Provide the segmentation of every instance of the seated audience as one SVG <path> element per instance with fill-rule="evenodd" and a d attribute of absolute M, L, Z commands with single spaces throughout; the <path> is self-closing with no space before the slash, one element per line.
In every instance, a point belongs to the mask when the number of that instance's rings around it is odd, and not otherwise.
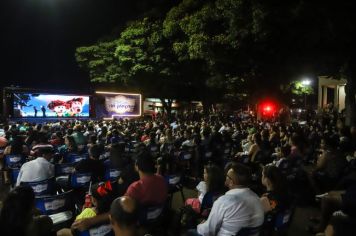
<path fill-rule="evenodd" d="M 91 173 L 92 175 L 92 181 L 95 182 L 103 181 L 105 173 L 105 168 L 104 164 L 99 158 L 101 154 L 102 148 L 98 145 L 93 145 L 89 150 L 89 158 L 81 160 L 77 165 L 76 163 L 75 169 L 77 172 L 86 173 Z"/>
<path fill-rule="evenodd" d="M 74 126 L 73 131 L 72 137 L 74 138 L 75 142 L 78 146 L 78 148 L 82 149 L 85 145 L 87 141 L 82 131 L 82 126 L 79 124 L 78 124 Z"/>
<path fill-rule="evenodd" d="M 52 164 L 52 148 L 58 149 L 60 155 L 56 156 L 54 162 L 70 161 L 71 154 L 83 156 L 89 151 L 89 158 L 74 164 L 77 172 L 91 172 L 95 183 L 103 180 L 106 167 L 99 158 L 105 149 L 111 168 L 119 171 L 118 183 L 110 183 L 115 190 L 114 196 L 125 196 L 116 201 L 116 207 L 121 207 L 120 215 L 111 214 L 111 221 L 116 234 L 125 235 L 136 234 L 133 221 L 128 224 L 125 220 L 130 211 L 125 208 L 125 203 L 141 213 L 148 206 L 162 206 L 166 200 L 168 187 L 175 193 L 177 186 L 168 186 L 166 182 L 158 173 L 170 177 L 181 176 L 183 181 L 179 182 L 190 187 L 191 181 L 204 173 L 204 180 L 196 186 L 199 194 L 196 198 L 187 200 L 187 204 L 192 205 L 196 212 L 189 205 L 182 208 L 179 229 L 194 228 L 197 224 L 196 218 L 207 218 L 207 221 L 198 225 L 196 234 L 205 235 L 235 235 L 241 228 L 259 226 L 273 226 L 279 217 L 279 212 L 290 208 L 291 203 L 307 204 L 314 200 L 314 192 L 310 187 L 308 176 L 313 182 L 318 192 L 328 194 L 318 195 L 321 205 L 321 216 L 319 224 L 311 228 L 313 233 L 324 233 L 334 235 L 353 235 L 353 231 L 347 231 L 354 221 L 356 209 L 353 191 L 349 187 L 354 185 L 356 177 L 355 164 L 356 128 L 347 128 L 337 114 L 321 113 L 316 117 L 308 117 L 307 122 L 300 123 L 284 124 L 272 121 L 263 122 L 257 121 L 251 116 L 241 112 L 236 115 L 219 112 L 207 116 L 196 112 L 181 113 L 177 113 L 168 119 L 164 114 L 155 116 L 150 122 L 145 118 L 111 120 L 80 120 L 68 119 L 61 121 L 32 124 L 20 121 L 12 124 L 0 124 L 0 132 L 5 140 L 0 139 L 0 158 L 9 155 L 24 156 L 28 162 L 29 147 L 36 159 L 27 163 L 20 162 L 2 169 L 5 174 L 4 183 L 9 183 L 9 173 L 15 174 L 14 168 L 21 168 L 17 182 L 46 180 L 54 175 L 54 168 Z M 112 192 L 107 182 L 102 191 L 98 192 L 99 186 L 94 187 L 92 199 L 94 206 L 83 210 L 72 225 L 73 231 L 82 231 L 97 225 L 110 223 L 108 203 L 104 209 L 100 207 L 102 200 L 101 195 L 95 196 L 96 193 Z M 226 179 L 220 170 L 226 162 L 233 161 L 235 156 L 252 167 L 254 184 L 253 189 L 260 190 L 266 187 L 265 193 L 259 199 L 247 186 L 250 173 L 244 166 L 233 164 L 227 166 Z M 25 231 L 30 218 L 19 217 L 24 224 L 13 232 L 17 235 L 29 235 Z M 74 189 L 73 199 L 79 202 L 83 199 L 87 188 Z M 5 215 L 1 213 L 0 235 L 14 235 L 3 228 L 6 223 Z M 311 175 L 306 176 L 304 165 L 317 164 Z M 290 184 L 291 197 L 287 192 L 285 182 L 286 178 Z M 220 196 L 224 191 L 223 180 L 230 190 L 225 195 Z M 186 153 L 193 154 L 188 161 L 183 158 Z M 15 214 L 26 215 L 15 207 Z M 320 144 L 322 154 L 317 158 L 318 148 Z M 258 180 L 262 169 L 262 186 Z M 341 210 L 342 214 L 336 217 L 334 212 Z M 185 218 L 187 223 L 184 227 L 183 216 L 194 216 Z M 66 180 L 67 187 L 68 178 L 62 177 L 57 179 L 57 184 L 61 178 Z M 158 160 L 155 168 L 153 157 Z M 217 166 L 205 166 L 209 162 Z M 136 158 L 132 157 L 133 153 L 139 153 Z M 264 168 L 259 163 L 267 164 Z M 273 148 L 277 151 L 271 154 Z M 71 229 L 66 229 L 71 234 Z"/>
<path fill-rule="evenodd" d="M 346 189 L 346 191 L 332 191 L 320 197 L 321 203 L 321 216 L 319 220 L 319 218 L 311 217 L 311 220 L 319 222 L 315 227 L 312 226 L 307 229 L 313 233 L 323 232 L 328 224 L 333 213 L 340 210 L 347 216 L 351 218 L 356 218 L 356 185 L 354 184 Z"/>
<path fill-rule="evenodd" d="M 109 157 L 110 161 L 110 165 L 112 168 L 116 168 L 121 170 L 127 165 L 128 159 L 125 152 L 125 145 L 127 145 L 123 142 L 124 143 L 113 143 L 111 146 L 110 151 L 110 155 Z"/>
<path fill-rule="evenodd" d="M 62 146 L 64 142 L 64 140 L 62 136 L 62 133 L 58 131 L 54 133 L 53 133 L 50 140 L 49 141 L 50 144 L 57 148 L 58 147 Z"/>
<path fill-rule="evenodd" d="M 121 196 L 125 194 L 129 186 L 134 182 L 139 180 L 140 178 L 138 174 L 135 169 L 135 164 L 130 162 L 123 168 L 120 174 L 120 176 L 118 180 L 118 195 Z"/>
<path fill-rule="evenodd" d="M 356 235 L 356 229 L 355 225 L 356 221 L 355 218 L 351 218 L 347 216 L 340 216 L 336 215 L 338 216 L 332 216 L 332 217 L 328 225 L 325 230 L 324 234 L 320 233 L 316 234 L 316 236 L 341 236 L 352 235 Z"/>
<path fill-rule="evenodd" d="M 47 135 L 47 133 L 41 132 L 40 131 L 38 138 L 38 143 L 34 146 L 32 148 L 30 152 L 30 155 L 33 157 L 38 157 L 40 153 L 39 152 L 40 149 L 45 148 L 52 148 L 53 150 L 53 145 L 49 143 Z"/>
<path fill-rule="evenodd" d="M 319 157 L 318 157 L 316 166 L 312 174 L 312 178 L 316 192 L 321 193 L 332 190 L 341 176 L 346 165 L 347 164 L 346 159 L 337 149 L 338 143 L 334 138 L 330 137 L 324 137 L 321 142 L 321 149 L 322 151 Z"/>
<path fill-rule="evenodd" d="M 27 146 L 25 144 L 22 137 L 18 135 L 14 135 L 16 136 L 13 136 L 11 142 L 10 140 L 10 145 L 7 146 L 4 151 L 4 155 L 23 155 L 27 156 L 29 154 L 29 150 Z"/>
<path fill-rule="evenodd" d="M 276 157 L 278 158 L 274 161 L 275 166 L 281 169 L 281 170 L 285 170 L 289 166 L 288 162 L 289 162 L 288 158 L 290 154 L 291 151 L 290 146 L 286 145 L 288 146 L 283 146 L 275 149 L 277 149 Z"/>
<path fill-rule="evenodd" d="M 237 156 L 238 158 L 244 155 L 248 155 L 249 158 L 251 162 L 254 162 L 257 155 L 261 150 L 262 146 L 261 148 L 262 143 L 261 136 L 259 133 L 255 133 L 252 137 L 253 143 L 250 147 L 248 151 L 246 152 L 241 152 L 237 154 Z"/>
<path fill-rule="evenodd" d="M 4 166 L 5 162 L 4 164 L 4 151 L 6 147 L 8 142 L 6 138 L 2 137 L 0 137 L 0 169 L 2 170 Z M 4 174 L 4 179 L 6 184 L 10 183 L 10 182 L 9 178 L 8 173 Z"/>
<path fill-rule="evenodd" d="M 139 173 L 140 179 L 132 183 L 128 188 L 124 195 L 134 199 L 142 206 L 160 205 L 165 203 L 168 195 L 167 185 L 163 177 L 155 174 L 154 163 L 153 159 L 148 152 L 140 152 L 136 157 L 135 170 Z M 87 229 L 96 224 L 106 222 L 108 219 L 108 215 L 107 213 L 101 214 L 91 218 L 78 220 L 72 224 L 72 228 L 82 231 Z"/>
<path fill-rule="evenodd" d="M 76 153 L 78 152 L 78 148 L 76 143 L 73 137 L 69 135 L 66 135 L 64 139 L 64 145 L 58 148 L 59 155 L 63 158 L 64 157 L 70 153 Z"/>

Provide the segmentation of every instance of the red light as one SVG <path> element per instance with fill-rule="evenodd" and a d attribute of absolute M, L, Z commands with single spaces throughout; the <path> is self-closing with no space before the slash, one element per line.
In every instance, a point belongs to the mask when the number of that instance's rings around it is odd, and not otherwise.
<path fill-rule="evenodd" d="M 273 118 L 275 115 L 278 108 L 278 104 L 272 100 L 267 99 L 263 101 L 261 101 L 258 105 L 258 113 L 257 117 L 259 117 L 259 119 L 266 119 Z"/>
<path fill-rule="evenodd" d="M 264 110 L 269 112 L 270 111 L 273 109 L 269 106 L 266 106 Z"/>
<path fill-rule="evenodd" d="M 275 105 L 271 103 L 265 103 L 261 105 L 261 111 L 263 116 L 270 116 L 274 114 L 275 110 Z"/>

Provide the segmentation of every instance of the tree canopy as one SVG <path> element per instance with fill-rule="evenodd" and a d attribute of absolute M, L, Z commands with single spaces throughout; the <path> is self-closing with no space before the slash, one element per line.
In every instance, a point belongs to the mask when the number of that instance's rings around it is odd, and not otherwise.
<path fill-rule="evenodd" d="M 175 88 L 180 88 L 201 100 L 211 102 L 224 99 L 232 100 L 245 95 L 257 93 L 264 89 L 277 89 L 281 83 L 288 84 L 306 74 L 312 74 L 315 78 L 319 75 L 329 75 L 336 78 L 343 77 L 348 81 L 346 102 L 349 124 L 355 121 L 355 97 L 356 85 L 353 81 L 356 74 L 355 67 L 355 16 L 356 5 L 353 1 L 329 2 L 295 0 L 287 1 L 263 0 L 182 0 L 165 14 L 155 17 L 143 17 L 127 25 L 118 38 L 107 42 L 99 42 L 95 45 L 77 49 L 77 62 L 88 71 L 92 81 L 111 81 L 131 83 L 150 93 L 169 98 L 182 96 Z"/>

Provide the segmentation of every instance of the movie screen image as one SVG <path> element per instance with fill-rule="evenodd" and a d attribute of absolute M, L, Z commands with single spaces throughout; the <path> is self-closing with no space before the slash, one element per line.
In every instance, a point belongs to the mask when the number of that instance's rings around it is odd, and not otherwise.
<path fill-rule="evenodd" d="M 142 103 L 141 94 L 114 93 L 96 92 L 97 101 L 96 106 L 96 118 L 103 118 L 126 117 L 132 117 L 141 115 L 141 107 Z"/>
<path fill-rule="evenodd" d="M 89 117 L 89 96 L 64 95 L 50 94 L 21 93 L 14 93 L 13 96 L 14 113 L 14 117 L 35 117 L 39 118 L 48 117 Z"/>

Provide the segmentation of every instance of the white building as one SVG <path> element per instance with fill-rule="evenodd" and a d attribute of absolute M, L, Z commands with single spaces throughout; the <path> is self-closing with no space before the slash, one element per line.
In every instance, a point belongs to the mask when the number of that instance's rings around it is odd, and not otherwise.
<path fill-rule="evenodd" d="M 345 90 L 346 80 L 343 79 L 337 80 L 327 76 L 319 76 L 318 89 L 318 108 L 325 108 L 327 104 L 331 102 L 333 103 L 335 108 L 340 112 L 345 108 Z"/>

